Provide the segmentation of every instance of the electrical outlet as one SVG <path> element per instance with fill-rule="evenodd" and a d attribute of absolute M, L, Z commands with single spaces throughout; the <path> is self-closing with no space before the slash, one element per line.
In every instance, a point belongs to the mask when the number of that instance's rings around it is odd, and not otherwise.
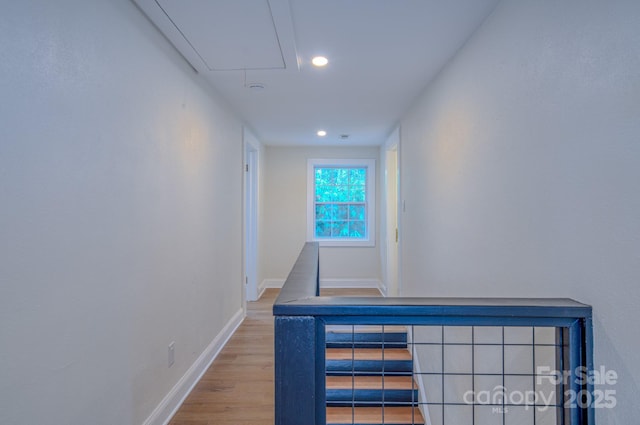
<path fill-rule="evenodd" d="M 174 364 L 175 360 L 175 342 L 171 342 L 168 347 L 168 367 L 170 367 Z"/>

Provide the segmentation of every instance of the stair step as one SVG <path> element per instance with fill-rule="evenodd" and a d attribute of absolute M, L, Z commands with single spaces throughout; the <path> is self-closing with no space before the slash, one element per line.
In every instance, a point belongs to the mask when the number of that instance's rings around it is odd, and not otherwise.
<path fill-rule="evenodd" d="M 357 325 L 353 326 L 349 325 L 327 325 L 325 328 L 326 332 L 330 332 L 337 333 L 341 332 L 344 333 L 379 333 L 383 332 L 388 333 L 406 333 L 408 329 L 404 326 L 390 325 L 383 326 L 373 325 Z"/>
<path fill-rule="evenodd" d="M 333 328 L 329 329 L 326 333 L 326 346 L 329 348 L 350 348 L 354 346 L 358 348 L 394 348 L 407 348 L 407 335 L 405 327 L 385 327 L 383 332 L 382 327 L 377 326 L 364 329 L 353 329 L 350 325 L 349 327 Z M 395 329 L 395 331 L 390 330 L 389 328 Z"/>
<path fill-rule="evenodd" d="M 326 360 L 351 360 L 352 356 L 356 360 L 383 360 L 383 356 L 385 360 L 407 360 L 411 361 L 412 359 L 411 353 L 405 349 L 398 349 L 394 348 L 381 350 L 377 349 L 342 349 L 328 348 L 326 351 Z"/>
<path fill-rule="evenodd" d="M 381 350 L 379 349 L 352 349 L 326 348 L 326 369 L 327 375 L 342 375 L 354 373 L 356 375 L 369 375 L 382 373 L 410 375 L 412 373 L 413 363 L 411 353 L 405 349 L 394 348 Z"/>
<path fill-rule="evenodd" d="M 383 409 L 380 407 L 327 407 L 326 413 L 327 419 L 327 424 L 336 425 L 371 425 L 375 424 L 396 425 L 405 425 L 424 424 L 424 420 L 419 408 L 415 407 L 387 407 L 384 407 L 384 419 L 383 416 Z"/>
<path fill-rule="evenodd" d="M 405 326 L 328 326 L 326 336 L 326 382 L 327 424 L 336 425 L 372 425 L 376 424 L 395 425 L 425 424 L 420 410 L 417 406 L 419 397 L 417 385 L 413 378 L 413 361 L 411 353 L 407 349 L 407 332 Z"/>
<path fill-rule="evenodd" d="M 417 385 L 412 376 L 357 376 L 352 378 L 351 376 L 330 376 L 326 378 L 326 389 L 349 389 L 353 388 L 358 389 L 382 389 L 383 387 L 388 390 L 409 390 L 417 388 Z"/>
<path fill-rule="evenodd" d="M 404 405 L 416 405 L 419 397 L 417 385 L 411 376 L 383 376 L 359 376 L 328 376 L 326 380 L 326 400 L 328 406 L 379 406 L 383 404 Z"/>

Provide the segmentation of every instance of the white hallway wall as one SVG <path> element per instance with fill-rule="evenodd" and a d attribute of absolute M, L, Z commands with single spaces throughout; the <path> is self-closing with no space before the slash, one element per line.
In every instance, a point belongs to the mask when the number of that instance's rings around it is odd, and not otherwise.
<path fill-rule="evenodd" d="M 264 197 L 264 213 L 261 250 L 262 270 L 267 281 L 282 282 L 287 276 L 306 240 L 307 170 L 307 158 L 355 158 L 376 159 L 376 173 L 380 173 L 379 154 L 379 147 L 283 147 L 267 146 L 265 150 Z M 373 282 L 378 285 L 380 280 L 379 239 L 374 247 L 321 247 L 320 278 L 335 281 L 350 281 L 352 285 Z M 380 200 L 380 187 L 376 179 L 376 203 Z M 379 205 L 376 205 L 376 216 L 379 223 Z"/>
<path fill-rule="evenodd" d="M 402 250 L 403 296 L 477 296 L 570 297 L 593 305 L 595 318 L 595 362 L 619 373 L 616 409 L 597 409 L 598 423 L 619 424 L 635 423 L 640 414 L 636 395 L 640 392 L 640 327 L 637 322 L 640 299 L 640 54 L 640 2 L 633 0 L 589 0 L 553 1 L 503 1 L 490 18 L 431 85 L 401 122 L 402 196 L 407 202 L 403 217 Z"/>
<path fill-rule="evenodd" d="M 0 252 L 0 424 L 141 424 L 241 307 L 242 124 L 215 97 L 129 0 L 4 1 L 0 21 Z M 176 363 L 167 368 L 167 345 L 175 340 Z"/>

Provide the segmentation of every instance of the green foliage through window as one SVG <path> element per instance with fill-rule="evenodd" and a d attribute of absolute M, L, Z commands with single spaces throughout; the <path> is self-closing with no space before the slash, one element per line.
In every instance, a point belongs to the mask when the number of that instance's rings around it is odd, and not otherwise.
<path fill-rule="evenodd" d="M 366 221 L 367 191 L 367 167 L 325 167 L 315 166 L 314 172 L 315 237 L 320 238 L 359 239 L 366 239 L 367 235 Z"/>

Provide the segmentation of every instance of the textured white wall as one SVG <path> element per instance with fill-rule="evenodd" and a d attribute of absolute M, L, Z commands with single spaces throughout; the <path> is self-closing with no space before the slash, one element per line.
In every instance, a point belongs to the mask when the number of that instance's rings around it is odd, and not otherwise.
<path fill-rule="evenodd" d="M 242 139 L 240 122 L 207 92 L 207 88 L 129 0 L 4 1 L 0 18 L 0 352 L 0 424 L 141 424 L 241 306 L 241 192 Z M 167 368 L 167 345 L 176 342 L 176 364 Z"/>
<path fill-rule="evenodd" d="M 268 146 L 265 150 L 265 168 L 263 236 L 261 250 L 264 275 L 266 279 L 286 279 L 306 240 L 307 170 L 307 158 L 353 158 L 376 159 L 376 172 L 380 173 L 380 166 L 378 162 L 379 151 L 377 147 L 336 148 L 326 147 L 278 147 Z M 367 279 L 380 280 L 379 240 L 375 247 L 321 247 L 320 279 Z M 379 193 L 380 189 L 378 184 L 376 188 L 377 193 L 376 200 L 380 199 Z M 377 204 L 376 211 L 380 211 Z"/>
<path fill-rule="evenodd" d="M 595 362 L 618 371 L 617 408 L 597 410 L 599 423 L 633 424 L 640 415 L 636 394 L 640 393 L 640 368 L 637 361 L 640 348 L 640 327 L 636 325 L 640 300 L 640 70 L 640 2 L 587 0 L 555 1 L 503 1 L 488 20 L 431 85 L 402 121 L 402 197 L 407 201 L 402 220 L 403 295 L 460 296 L 570 297 L 593 305 L 595 318 Z"/>

